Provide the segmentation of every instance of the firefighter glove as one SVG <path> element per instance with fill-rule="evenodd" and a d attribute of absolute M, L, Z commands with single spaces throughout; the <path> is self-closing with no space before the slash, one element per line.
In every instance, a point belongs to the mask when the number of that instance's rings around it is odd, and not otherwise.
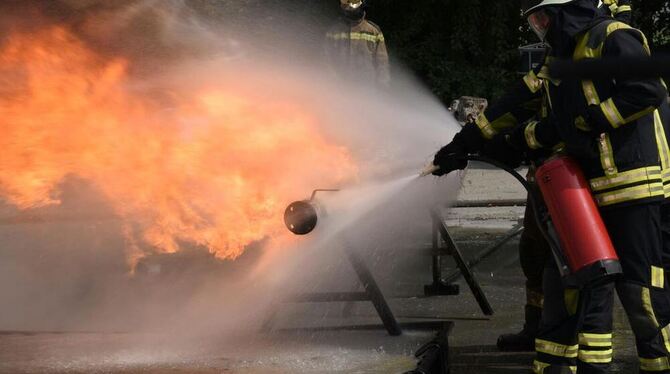
<path fill-rule="evenodd" d="M 463 170 L 467 165 L 466 155 L 477 153 L 484 147 L 485 140 L 476 124 L 470 122 L 464 126 L 460 132 L 455 135 L 451 143 L 442 148 L 435 156 L 433 164 L 441 168 L 433 172 L 433 175 L 440 176 L 447 174 L 455 170 Z"/>

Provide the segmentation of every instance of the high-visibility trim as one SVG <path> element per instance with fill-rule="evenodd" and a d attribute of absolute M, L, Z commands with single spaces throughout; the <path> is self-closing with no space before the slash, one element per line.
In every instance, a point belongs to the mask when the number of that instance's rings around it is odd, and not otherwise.
<path fill-rule="evenodd" d="M 670 352 L 670 325 L 666 325 L 665 327 L 661 329 L 662 334 L 664 343 L 666 350 L 666 351 Z"/>
<path fill-rule="evenodd" d="M 592 191 L 596 192 L 613 188 L 641 182 L 660 180 L 662 176 L 660 167 L 656 166 L 651 166 L 622 172 L 615 175 L 595 178 L 589 181 Z"/>
<path fill-rule="evenodd" d="M 613 128 L 617 128 L 626 123 L 626 122 L 611 98 L 610 98 L 600 104 L 600 108 L 610 124 Z"/>
<path fill-rule="evenodd" d="M 655 109 L 654 107 L 650 106 L 636 113 L 635 113 L 624 119 L 624 122 L 627 123 L 632 122 L 641 118 L 653 112 Z"/>
<path fill-rule="evenodd" d="M 660 327 L 654 311 L 650 294 L 650 289 L 646 287 L 642 287 L 641 293 L 642 299 L 642 304 L 646 314 L 649 319 L 653 323 L 656 328 Z"/>
<path fill-rule="evenodd" d="M 660 114 L 657 109 L 654 113 L 654 124 L 657 146 L 661 162 L 662 170 L 662 178 L 664 185 L 664 193 L 666 198 L 670 198 L 670 147 L 668 144 Z"/>
<path fill-rule="evenodd" d="M 582 83 L 582 88 L 587 101 L 588 105 L 600 105 L 601 101 L 594 84 L 592 80 L 583 80 Z"/>
<path fill-rule="evenodd" d="M 558 357 L 571 358 L 577 358 L 579 345 L 564 345 L 556 343 L 541 339 L 535 339 L 535 345 L 536 351 L 539 352 Z"/>
<path fill-rule="evenodd" d="M 579 333 L 578 337 L 579 345 L 583 345 L 593 347 L 612 347 L 612 334 L 610 333 L 601 334 L 595 333 Z"/>
<path fill-rule="evenodd" d="M 534 121 L 530 123 L 529 123 L 524 130 L 524 134 L 525 136 L 526 142 L 531 149 L 537 149 L 542 148 L 542 147 L 541 143 L 537 140 L 535 133 L 536 125 L 537 127 L 538 122 Z"/>
<path fill-rule="evenodd" d="M 574 126 L 581 130 L 586 132 L 590 132 L 592 130 L 590 126 L 586 123 L 586 121 L 583 116 L 578 116 L 575 120 L 574 124 L 576 125 Z"/>
<path fill-rule="evenodd" d="M 659 182 L 641 185 L 622 189 L 610 192 L 598 194 L 595 195 L 596 200 L 601 207 L 615 204 L 627 201 L 639 200 L 649 198 L 664 197 L 664 190 L 662 182 Z"/>
<path fill-rule="evenodd" d="M 544 370 L 549 367 L 552 366 L 548 363 L 541 362 L 537 360 L 534 360 L 533 363 L 533 373 L 536 374 L 544 374 Z"/>
<path fill-rule="evenodd" d="M 546 369 L 551 367 L 553 365 L 551 364 L 542 362 L 538 360 L 534 360 L 533 363 L 533 373 L 536 374 L 544 374 Z M 577 372 L 577 367 L 575 366 L 569 366 L 568 369 L 569 369 L 571 374 L 576 374 Z"/>
<path fill-rule="evenodd" d="M 537 76 L 533 70 L 532 70 L 522 78 L 531 93 L 535 94 L 536 93 L 540 90 L 542 89 L 542 80 Z"/>
<path fill-rule="evenodd" d="M 615 163 L 614 154 L 613 148 L 611 143 L 609 134 L 601 134 L 598 143 L 600 155 L 601 165 L 606 176 L 610 176 L 618 173 L 618 169 Z"/>
<path fill-rule="evenodd" d="M 328 33 L 327 38 L 338 40 L 362 40 L 376 43 L 383 42 L 384 38 L 382 34 L 377 35 L 368 33 L 360 32 L 352 32 L 348 33 Z"/>
<path fill-rule="evenodd" d="M 622 6 L 618 6 L 615 13 L 613 14 L 617 14 L 625 12 L 631 12 L 632 10 L 632 6 L 628 5 L 620 5 Z"/>
<path fill-rule="evenodd" d="M 651 283 L 653 287 L 660 288 L 664 288 L 664 269 L 659 267 L 653 266 L 651 266 Z"/>
<path fill-rule="evenodd" d="M 576 314 L 579 301 L 579 290 L 572 288 L 566 288 L 564 291 L 564 304 L 569 315 L 571 316 Z"/>
<path fill-rule="evenodd" d="M 647 371 L 663 371 L 670 370 L 670 362 L 667 357 L 651 358 L 643 358 L 639 357 L 640 365 L 640 370 Z"/>
<path fill-rule="evenodd" d="M 485 138 L 491 140 L 496 134 L 497 136 L 498 132 L 491 124 L 484 114 L 485 113 L 480 113 L 480 114 L 475 121 L 476 124 L 482 133 Z"/>
<path fill-rule="evenodd" d="M 654 325 L 654 327 L 659 328 L 660 324 L 656 318 L 652 303 L 650 289 L 646 287 L 642 287 L 641 292 L 641 297 L 643 308 L 649 319 Z M 652 359 L 646 359 L 640 358 L 640 369 L 648 371 L 658 371 L 670 369 L 670 364 L 667 360 L 667 356 L 662 358 Z M 667 352 L 670 352 L 670 326 L 667 325 L 661 329 L 662 338 Z M 665 359 L 665 362 L 658 360 Z M 660 367 L 661 368 L 653 369 L 656 367 Z M 647 360 L 644 363 L 643 360 Z"/>
<path fill-rule="evenodd" d="M 611 363 L 613 356 L 613 349 L 609 349 L 605 350 L 579 350 L 578 359 L 583 362 L 590 363 Z"/>

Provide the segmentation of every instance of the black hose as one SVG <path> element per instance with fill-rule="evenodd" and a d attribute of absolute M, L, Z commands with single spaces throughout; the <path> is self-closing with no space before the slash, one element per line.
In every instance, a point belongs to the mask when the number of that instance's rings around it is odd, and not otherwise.
<path fill-rule="evenodd" d="M 476 155 L 467 155 L 466 160 L 486 163 L 507 172 L 520 182 L 528 193 L 528 200 L 530 207 L 533 211 L 535 221 L 539 230 L 549 245 L 557 265 L 562 276 L 567 275 L 567 269 L 562 265 L 566 263 L 561 248 L 556 237 L 550 234 L 541 218 L 542 216 L 540 209 L 543 199 L 525 178 L 513 168 L 501 162 L 487 157 Z"/>

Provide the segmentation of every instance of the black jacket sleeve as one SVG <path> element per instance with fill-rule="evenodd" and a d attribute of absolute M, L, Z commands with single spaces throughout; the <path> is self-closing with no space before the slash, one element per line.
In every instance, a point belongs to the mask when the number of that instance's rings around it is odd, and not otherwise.
<path fill-rule="evenodd" d="M 601 98 L 602 104 L 589 107 L 590 124 L 600 131 L 607 132 L 630 123 L 650 113 L 658 107 L 666 97 L 666 91 L 660 79 L 627 79 L 616 81 L 610 98 Z M 603 47 L 603 58 L 632 57 L 644 57 L 650 54 L 643 35 L 639 30 L 631 29 L 620 29 L 610 34 Z"/>
<path fill-rule="evenodd" d="M 516 82 L 507 90 L 505 94 L 493 103 L 477 118 L 476 123 L 485 139 L 491 139 L 500 133 L 528 120 L 539 112 L 541 105 L 541 89 L 542 85 L 541 80 L 537 76 L 533 70 L 522 79 Z"/>

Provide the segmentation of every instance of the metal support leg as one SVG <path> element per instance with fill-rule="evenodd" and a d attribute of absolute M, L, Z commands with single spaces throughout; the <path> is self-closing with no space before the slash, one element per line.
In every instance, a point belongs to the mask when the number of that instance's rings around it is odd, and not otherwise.
<path fill-rule="evenodd" d="M 472 269 L 485 260 L 494 254 L 504 246 L 508 242 L 514 238 L 522 233 L 524 228 L 522 224 L 518 224 L 511 229 L 506 235 L 497 242 L 490 247 L 486 249 L 481 252 L 472 260 L 467 262 L 468 266 Z M 460 269 L 457 269 L 446 277 L 445 276 L 444 282 L 449 283 L 454 282 L 461 277 L 461 273 Z"/>
<path fill-rule="evenodd" d="M 460 292 L 459 285 L 443 281 L 442 276 L 442 255 L 440 249 L 440 232 L 439 230 L 440 222 L 436 221 L 434 217 L 431 217 L 432 221 L 432 269 L 431 267 L 432 275 L 432 284 L 424 286 L 424 296 L 458 295 Z"/>
<path fill-rule="evenodd" d="M 385 327 L 390 335 L 397 336 L 401 334 L 401 329 L 375 280 L 367 266 L 354 250 L 347 248 L 345 251 L 346 255 L 363 286 L 370 300 L 374 306 Z"/>
<path fill-rule="evenodd" d="M 451 255 L 455 260 L 459 268 L 475 297 L 482 311 L 486 315 L 493 315 L 493 310 L 475 276 L 464 259 L 460 251 L 446 228 L 441 216 L 437 210 L 431 210 L 431 215 L 434 221 L 435 222 L 439 222 L 439 232 L 445 244 Z"/>
<path fill-rule="evenodd" d="M 341 292 L 311 293 L 299 294 L 290 296 L 286 301 L 298 303 L 307 302 L 351 302 L 370 301 L 373 305 L 382 322 L 384 327 L 391 336 L 397 336 L 401 334 L 402 330 L 368 267 L 361 257 L 353 250 L 347 247 L 344 252 L 353 269 L 356 274 L 359 281 L 364 286 L 364 292 Z M 271 313 L 262 326 L 262 331 L 271 331 L 278 312 L 278 305 L 273 307 Z"/>

